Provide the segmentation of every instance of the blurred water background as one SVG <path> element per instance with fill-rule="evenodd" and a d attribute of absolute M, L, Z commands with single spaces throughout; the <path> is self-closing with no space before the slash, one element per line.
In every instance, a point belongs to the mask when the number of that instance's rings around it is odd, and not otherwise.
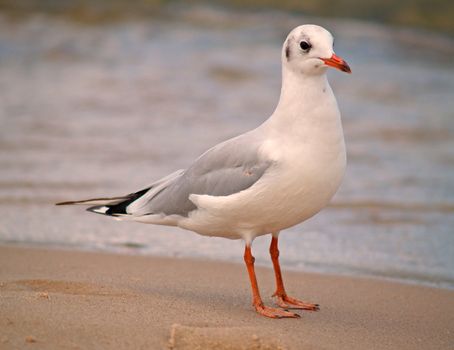
<path fill-rule="evenodd" d="M 130 193 L 177 169 L 186 167 L 200 154 L 212 145 L 257 126 L 272 113 L 279 97 L 281 45 L 288 32 L 299 24 L 316 23 L 327 27 L 336 37 L 336 53 L 345 58 L 352 68 L 352 76 L 332 70 L 329 75 L 342 112 L 348 153 L 348 168 L 343 185 L 329 207 L 310 220 L 281 234 L 282 266 L 299 270 L 384 277 L 454 289 L 454 41 L 450 27 L 421 23 L 427 28 L 437 28 L 438 32 L 353 19 L 311 17 L 299 12 L 277 10 L 272 6 L 263 10 L 202 5 L 161 4 L 148 13 L 90 17 L 85 10 L 62 14 L 36 10 L 33 1 L 24 1 L 30 5 L 16 12 L 0 1 L 0 102 L 0 243 L 32 244 L 155 255 L 208 258 L 242 262 L 243 242 L 204 237 L 175 228 L 120 222 L 84 212 L 82 207 L 55 207 L 52 203 L 63 200 Z M 269 266 L 268 249 L 269 237 L 260 237 L 253 244 L 258 264 Z"/>

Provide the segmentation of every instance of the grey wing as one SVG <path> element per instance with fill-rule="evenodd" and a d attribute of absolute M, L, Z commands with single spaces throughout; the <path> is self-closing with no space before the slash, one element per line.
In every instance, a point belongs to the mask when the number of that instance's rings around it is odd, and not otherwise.
<path fill-rule="evenodd" d="M 190 211 L 197 208 L 189 198 L 190 194 L 206 194 L 214 196 L 226 196 L 242 191 L 250 187 L 259 180 L 270 166 L 272 162 L 262 158 L 259 154 L 260 142 L 250 137 L 241 136 L 227 141 L 212 148 L 195 161 L 193 165 L 183 172 L 170 183 L 157 190 L 150 196 L 145 196 L 137 200 L 126 210 L 134 215 L 159 214 L 187 216 Z"/>

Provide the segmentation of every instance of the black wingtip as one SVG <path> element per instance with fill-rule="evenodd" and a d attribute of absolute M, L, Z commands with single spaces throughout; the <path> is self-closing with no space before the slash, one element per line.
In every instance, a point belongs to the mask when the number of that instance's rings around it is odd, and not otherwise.
<path fill-rule="evenodd" d="M 130 204 L 145 194 L 151 188 L 149 187 L 147 188 L 129 195 L 129 197 L 125 200 L 119 203 L 112 205 L 106 205 L 107 209 L 108 208 L 104 215 L 117 216 L 120 214 L 127 214 L 126 210 L 129 204 Z"/>

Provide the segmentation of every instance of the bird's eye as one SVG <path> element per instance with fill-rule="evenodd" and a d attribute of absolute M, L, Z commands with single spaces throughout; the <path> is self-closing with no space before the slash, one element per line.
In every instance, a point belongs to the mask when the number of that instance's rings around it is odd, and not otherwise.
<path fill-rule="evenodd" d="M 300 47 L 303 51 L 308 52 L 310 50 L 311 46 L 309 43 L 305 41 L 301 41 L 300 43 Z"/>

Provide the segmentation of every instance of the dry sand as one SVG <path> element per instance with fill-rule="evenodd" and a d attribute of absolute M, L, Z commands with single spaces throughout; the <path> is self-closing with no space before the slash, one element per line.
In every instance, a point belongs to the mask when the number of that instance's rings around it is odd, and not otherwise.
<path fill-rule="evenodd" d="M 453 291 L 369 279 L 331 276 L 294 272 L 285 273 L 287 288 L 291 295 L 321 304 L 321 312 L 303 312 L 300 319 L 273 320 L 258 316 L 250 305 L 250 291 L 245 269 L 241 264 L 135 256 L 2 246 L 0 250 L 0 349 L 348 349 L 454 349 L 454 295 Z M 258 278 L 265 301 L 270 305 L 274 282 L 272 270 L 258 267 Z"/>

